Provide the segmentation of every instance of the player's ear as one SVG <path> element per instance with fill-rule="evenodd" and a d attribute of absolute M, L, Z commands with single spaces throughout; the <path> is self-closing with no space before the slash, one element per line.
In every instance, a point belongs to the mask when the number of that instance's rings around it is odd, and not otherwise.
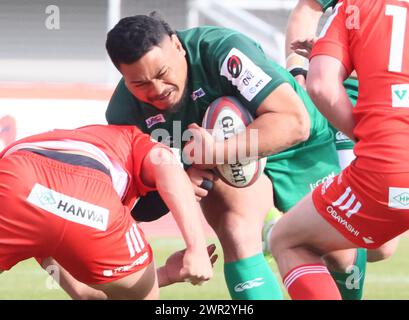
<path fill-rule="evenodd" d="M 178 51 L 182 53 L 184 55 L 185 55 L 185 51 L 179 39 L 176 34 L 172 34 L 171 37 L 172 44 L 174 45 L 177 50 Z"/>

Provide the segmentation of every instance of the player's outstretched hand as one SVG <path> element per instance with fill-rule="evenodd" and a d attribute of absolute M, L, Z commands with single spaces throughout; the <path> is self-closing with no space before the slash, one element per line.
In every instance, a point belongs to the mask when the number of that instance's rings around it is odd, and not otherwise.
<path fill-rule="evenodd" d="M 317 38 L 312 38 L 310 39 L 296 40 L 291 43 L 291 50 L 292 50 L 296 53 L 308 59 L 310 57 L 312 49 L 314 45 L 317 40 Z"/>
<path fill-rule="evenodd" d="M 207 255 L 197 254 L 186 249 L 176 252 L 169 256 L 163 268 L 166 270 L 167 279 L 170 284 L 178 282 L 190 282 L 194 285 L 200 284 L 210 279 L 213 275 L 213 270 L 212 268 L 218 257 L 218 255 L 214 254 L 216 247 L 214 243 L 207 246 Z"/>

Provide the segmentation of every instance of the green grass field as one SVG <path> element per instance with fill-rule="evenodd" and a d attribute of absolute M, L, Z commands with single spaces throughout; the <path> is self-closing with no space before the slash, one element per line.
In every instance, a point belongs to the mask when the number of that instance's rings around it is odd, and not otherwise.
<path fill-rule="evenodd" d="M 409 237 L 402 237 L 398 250 L 392 258 L 387 261 L 369 264 L 366 280 L 364 299 L 409 299 L 409 254 Z M 70 299 L 61 289 L 55 288 L 55 283 L 51 282 L 47 274 L 38 265 L 33 259 L 23 262 L 14 267 L 11 271 L 0 274 L 0 299 Z M 161 294 L 161 299 L 180 300 L 178 299 L 191 300 L 211 300 L 216 299 L 225 300 L 229 299 L 228 292 L 224 282 L 222 258 L 215 264 L 215 277 L 201 287 L 191 285 L 187 283 L 176 284 L 162 289 Z M 183 241 L 173 238 L 156 238 L 151 240 L 151 243 L 155 253 L 157 265 L 161 265 L 170 253 L 183 248 Z M 220 245 L 216 252 L 221 256 Z M 272 269 L 276 270 L 275 265 Z"/>

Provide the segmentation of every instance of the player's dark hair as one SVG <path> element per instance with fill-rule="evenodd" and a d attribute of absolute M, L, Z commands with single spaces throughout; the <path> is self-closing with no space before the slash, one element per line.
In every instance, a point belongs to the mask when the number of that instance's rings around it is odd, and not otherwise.
<path fill-rule="evenodd" d="M 119 64 L 132 64 L 138 60 L 155 46 L 156 46 L 162 41 L 165 36 L 170 36 L 176 33 L 170 28 L 169 24 L 160 17 L 157 12 L 153 12 L 148 15 L 137 15 L 121 19 L 112 30 L 108 32 L 106 43 L 106 49 L 114 65 L 119 69 Z"/>

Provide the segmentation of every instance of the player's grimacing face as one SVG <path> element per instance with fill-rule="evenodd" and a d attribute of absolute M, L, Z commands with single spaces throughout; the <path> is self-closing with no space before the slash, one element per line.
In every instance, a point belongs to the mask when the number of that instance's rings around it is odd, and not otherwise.
<path fill-rule="evenodd" d="M 176 35 L 170 37 L 166 36 L 162 41 L 159 46 L 155 46 L 138 60 L 131 64 L 121 64 L 120 69 L 128 89 L 139 100 L 149 104 L 160 110 L 166 110 L 171 111 L 181 100 L 186 89 L 187 77 L 187 62 L 185 56 L 186 53 Z"/>

